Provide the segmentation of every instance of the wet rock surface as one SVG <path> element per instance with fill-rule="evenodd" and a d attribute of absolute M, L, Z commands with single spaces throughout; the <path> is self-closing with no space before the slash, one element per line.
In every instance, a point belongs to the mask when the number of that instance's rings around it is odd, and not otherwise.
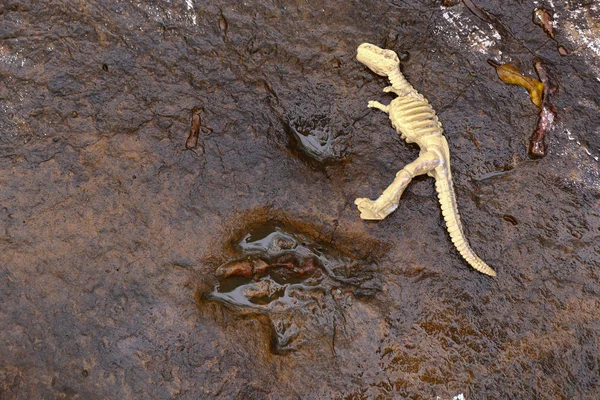
<path fill-rule="evenodd" d="M 0 398 L 234 398 L 301 399 L 449 398 L 463 392 L 466 398 L 599 398 L 600 310 L 600 150 L 598 6 L 591 2 L 486 1 L 476 3 L 495 19 L 490 25 L 462 3 L 443 8 L 441 1 L 207 2 L 183 1 L 163 2 L 59 2 L 4 1 L 0 6 L 0 358 Z M 418 178 L 408 187 L 397 211 L 383 222 L 361 222 L 352 202 L 357 197 L 376 197 L 402 166 L 416 158 L 417 149 L 400 141 L 385 115 L 365 108 L 368 100 L 387 102 L 386 83 L 354 60 L 356 47 L 365 40 L 410 56 L 401 66 L 408 80 L 430 101 L 442 121 L 450 147 L 454 182 L 466 235 L 476 252 L 499 273 L 495 280 L 476 273 L 462 261 L 446 234 L 431 178 Z M 287 234 L 305 236 L 336 256 L 365 266 L 375 289 L 359 295 L 360 284 L 339 283 L 326 269 L 319 284 L 328 288 L 313 310 L 290 306 L 279 314 L 226 306 L 203 296 L 215 289 L 217 268 L 233 261 L 262 255 L 235 247 L 245 235 L 275 219 Z M 533 76 L 533 57 L 541 57 L 559 80 L 557 124 L 546 140 L 547 156 L 539 161 L 527 158 L 527 139 L 535 125 L 538 112 L 521 89 L 500 84 L 485 60 L 511 63 Z M 532 21 L 532 12 L 541 6 L 553 14 L 553 39 Z M 249 279 L 256 285 L 247 297 L 269 292 L 276 276 L 270 271 Z M 202 121 L 194 151 L 185 149 L 192 115 L 198 111 Z M 292 259 L 280 261 L 302 269 L 303 258 L 292 252 Z"/>

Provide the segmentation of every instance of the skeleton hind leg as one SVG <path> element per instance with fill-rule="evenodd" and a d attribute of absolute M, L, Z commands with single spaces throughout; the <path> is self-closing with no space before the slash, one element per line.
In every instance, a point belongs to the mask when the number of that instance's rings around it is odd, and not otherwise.
<path fill-rule="evenodd" d="M 382 220 L 397 208 L 402 194 L 406 187 L 415 176 L 425 174 L 436 168 L 440 163 L 440 158 L 437 153 L 430 151 L 422 153 L 415 161 L 408 164 L 396 174 L 394 181 L 384 191 L 378 199 L 372 200 L 365 198 L 359 198 L 354 201 L 361 213 L 360 218 L 368 220 Z"/>

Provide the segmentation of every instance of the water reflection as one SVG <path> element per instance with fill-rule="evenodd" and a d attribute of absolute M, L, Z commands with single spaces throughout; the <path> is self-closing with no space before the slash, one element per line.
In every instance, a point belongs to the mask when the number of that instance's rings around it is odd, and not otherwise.
<path fill-rule="evenodd" d="M 350 271 L 356 262 L 348 257 L 335 254 L 335 250 L 326 247 L 305 235 L 287 232 L 278 226 L 267 225 L 253 230 L 242 237 L 236 245 L 241 256 L 222 265 L 214 272 L 218 282 L 207 296 L 209 300 L 218 301 L 240 312 L 254 312 L 269 315 L 273 331 L 272 348 L 275 353 L 282 353 L 296 348 L 308 331 L 315 329 L 333 334 L 335 322 L 341 311 L 334 297 L 352 296 L 360 288 L 362 294 L 375 291 L 371 276 L 367 273 L 349 276 L 343 271 Z"/>

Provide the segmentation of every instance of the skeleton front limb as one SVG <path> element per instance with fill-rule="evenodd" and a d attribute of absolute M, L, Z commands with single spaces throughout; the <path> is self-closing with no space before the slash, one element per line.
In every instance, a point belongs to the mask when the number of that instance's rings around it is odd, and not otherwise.
<path fill-rule="evenodd" d="M 387 106 L 377 101 L 369 101 L 368 103 L 368 107 L 371 108 L 375 108 L 385 112 L 385 113 L 389 113 L 389 106 Z"/>
<path fill-rule="evenodd" d="M 431 150 L 422 154 L 414 161 L 408 164 L 396 174 L 396 177 L 390 186 L 386 188 L 380 197 L 376 200 L 372 200 L 365 198 L 359 198 L 354 201 L 361 213 L 360 218 L 367 220 L 382 220 L 397 208 L 402 194 L 406 187 L 415 176 L 425 174 L 434 169 L 440 164 L 441 160 L 439 155 Z"/>
<path fill-rule="evenodd" d="M 407 94 L 406 93 L 406 89 L 402 90 L 393 86 L 388 86 L 383 89 L 383 92 L 388 93 L 394 93 L 399 96 Z"/>

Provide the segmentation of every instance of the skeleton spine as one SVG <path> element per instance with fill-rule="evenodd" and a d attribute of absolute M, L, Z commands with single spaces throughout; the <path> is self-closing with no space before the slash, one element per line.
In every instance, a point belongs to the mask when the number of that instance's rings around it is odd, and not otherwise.
<path fill-rule="evenodd" d="M 405 92 L 414 91 L 416 94 L 416 90 L 412 86 L 405 78 L 399 69 L 392 73 L 388 76 L 393 88 L 402 91 L 407 91 Z"/>

